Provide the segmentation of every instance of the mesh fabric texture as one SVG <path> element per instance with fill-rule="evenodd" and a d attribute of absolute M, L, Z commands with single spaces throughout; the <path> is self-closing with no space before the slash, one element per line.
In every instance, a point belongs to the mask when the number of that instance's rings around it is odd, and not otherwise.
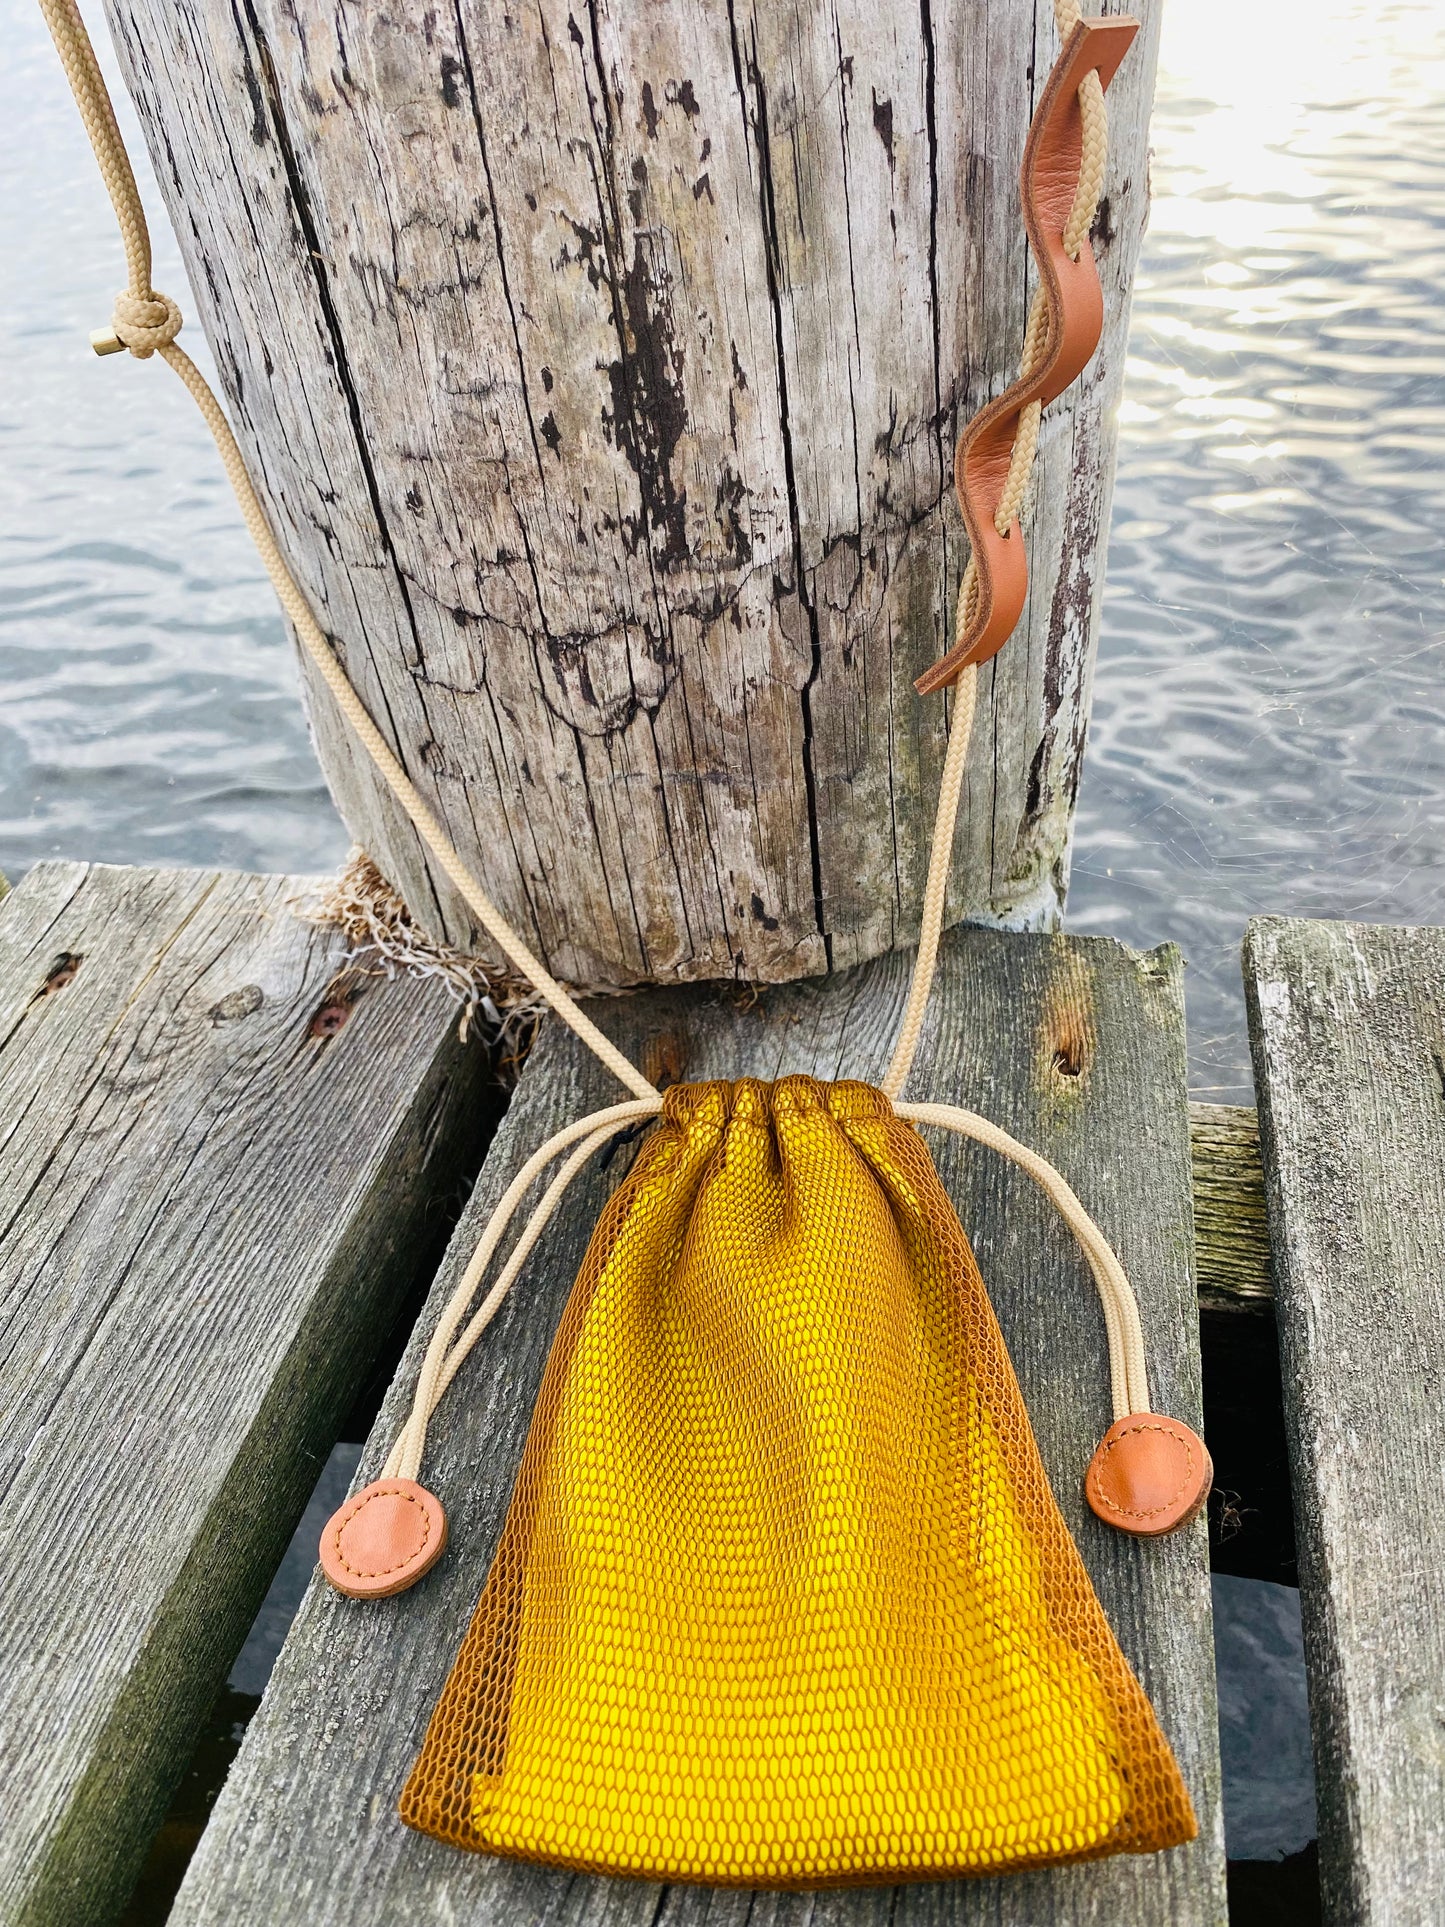
<path fill-rule="evenodd" d="M 1011 1365 L 970 1248 L 921 1138 L 870 1085 L 793 1078 L 673 1087 L 661 1121 L 601 1215 L 554 1341 L 504 1531 L 486 1586 L 400 1802 L 406 1823 L 458 1845 L 601 1872 L 724 1884 L 806 1886 L 944 1877 L 1162 1848 L 1194 1837 L 1193 1810 L 1173 1756 L 1107 1622 L 1050 1491 Z"/>

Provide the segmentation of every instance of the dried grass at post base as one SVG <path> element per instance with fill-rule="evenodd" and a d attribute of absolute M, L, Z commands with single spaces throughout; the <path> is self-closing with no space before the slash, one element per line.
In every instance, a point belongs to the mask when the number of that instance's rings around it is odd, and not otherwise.
<path fill-rule="evenodd" d="M 513 1083 L 527 1054 L 544 1005 L 530 985 L 448 945 L 436 942 L 418 927 L 402 897 L 365 851 L 354 847 L 338 875 L 290 902 L 294 912 L 308 922 L 339 927 L 350 945 L 344 963 L 363 974 L 391 977 L 403 973 L 440 980 L 460 1007 L 458 1040 L 467 1042 L 476 1026 L 482 1041 L 496 1052 L 499 1075 Z"/>

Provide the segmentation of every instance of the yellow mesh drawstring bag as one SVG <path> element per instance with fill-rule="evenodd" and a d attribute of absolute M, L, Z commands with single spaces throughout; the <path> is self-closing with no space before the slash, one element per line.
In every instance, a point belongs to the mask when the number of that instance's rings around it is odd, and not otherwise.
<path fill-rule="evenodd" d="M 145 213 L 75 0 L 40 0 L 120 219 L 129 280 L 96 350 L 162 358 L 198 401 L 281 602 L 343 715 L 431 853 L 503 955 L 634 1095 L 555 1134 L 510 1183 L 428 1345 L 409 1418 L 379 1478 L 347 1501 L 322 1532 L 321 1565 L 334 1586 L 361 1599 L 413 1585 L 446 1548 L 443 1507 L 418 1481 L 429 1420 L 586 1160 L 623 1130 L 651 1127 L 596 1227 L 553 1345 L 507 1520 L 481 1599 L 400 1800 L 406 1823 L 458 1845 L 582 1869 L 725 1884 L 807 1886 L 948 1877 L 1162 1848 L 1194 1836 L 1192 1806 L 1169 1747 L 1112 1634 L 1052 1495 L 972 1252 L 920 1135 L 923 1127 L 966 1132 L 1024 1166 L 1055 1202 L 1090 1262 L 1104 1314 L 1115 1417 L 1084 1476 L 1087 1502 L 1104 1521 L 1144 1536 L 1194 1517 L 1209 1488 L 1209 1454 L 1189 1427 L 1151 1411 L 1137 1305 L 1118 1260 L 1058 1172 L 984 1119 L 950 1106 L 903 1101 L 933 974 L 978 672 L 1015 624 L 1028 581 L 1018 517 L 1043 405 L 1072 380 L 1096 345 L 1103 308 L 1087 238 L 1103 182 L 1105 89 L 1136 28 L 1124 17 L 1082 22 L 1076 0 L 1054 0 L 1064 48 L 1041 98 L 1023 163 L 1023 208 L 1040 277 L 1018 381 L 964 430 L 955 467 L 972 554 L 959 592 L 956 643 L 919 683 L 955 693 L 913 983 L 894 1059 L 879 1087 L 798 1077 L 654 1089 L 535 958 L 471 875 L 368 714 L 288 569 L 215 395 L 177 343 L 180 310 L 152 287 Z M 563 1159 L 476 1311 L 471 1307 L 522 1200 Z"/>
<path fill-rule="evenodd" d="M 918 1130 L 870 1085 L 795 1078 L 679 1087 L 597 1225 L 553 1345 L 505 1528 L 485 1590 L 401 1800 L 406 1822 L 456 1844 L 608 1873 L 769 1886 L 924 1878 L 1169 1846 L 1194 1835 L 1190 1801 L 1146 1699 L 1120 1653 L 1051 1494 L 1006 1351 L 969 1246 Z"/>

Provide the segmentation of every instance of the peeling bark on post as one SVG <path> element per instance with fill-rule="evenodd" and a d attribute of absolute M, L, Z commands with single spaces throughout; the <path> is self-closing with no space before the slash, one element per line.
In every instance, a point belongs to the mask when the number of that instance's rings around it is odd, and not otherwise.
<path fill-rule="evenodd" d="M 470 0 L 107 0 L 240 438 L 289 558 L 373 714 L 490 892 L 559 975 L 576 982 L 795 977 L 847 965 L 914 939 L 947 709 L 910 685 L 943 648 L 966 549 L 950 480 L 959 425 L 1016 373 L 1031 281 L 1016 177 L 1033 101 L 1057 49 L 1049 0 L 921 0 L 913 12 L 858 0 L 533 0 L 511 7 Z M 1146 208 L 1146 147 L 1160 0 L 1145 0 L 1142 32 L 1109 96 L 1112 161 L 1095 233 L 1109 316 L 1096 362 L 1046 417 L 1028 528 L 1034 576 L 1026 621 L 984 678 L 949 914 L 1020 927 L 1049 926 L 1061 908 L 1086 719 L 1130 284 Z M 433 933 L 485 948 L 316 687 L 309 694 L 320 759 L 348 824 Z"/>

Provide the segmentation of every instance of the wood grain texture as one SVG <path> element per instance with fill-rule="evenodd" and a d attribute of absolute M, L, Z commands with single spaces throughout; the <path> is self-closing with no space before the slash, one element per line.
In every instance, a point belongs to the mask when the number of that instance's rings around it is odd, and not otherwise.
<path fill-rule="evenodd" d="M 107 1920 L 119 1909 L 215 1694 L 272 1575 L 349 1402 L 430 1240 L 427 1215 L 456 1180 L 455 1159 L 486 1054 L 457 1046 L 455 1007 L 436 983 L 363 979 L 343 971 L 340 933 L 300 922 L 287 906 L 294 880 L 55 863 L 37 867 L 0 907 L 0 1831 L 0 1922 L 59 1925 Z M 311 1035 L 312 1016 L 328 1007 L 346 1020 L 334 1036 Z"/>
<path fill-rule="evenodd" d="M 916 697 L 911 680 L 943 651 L 966 546 L 949 474 L 959 426 L 1016 373 L 1031 285 L 1016 179 L 1034 98 L 1057 48 L 1050 0 L 834 0 L 541 0 L 506 8 L 467 0 L 108 0 L 109 14 L 243 448 L 284 549 L 373 714 L 486 887 L 561 978 L 580 983 L 797 978 L 913 940 L 946 725 L 943 701 Z M 1146 211 L 1146 139 L 1161 4 L 1140 0 L 1143 29 L 1110 93 L 1111 161 L 1096 231 L 1109 320 L 1096 362 L 1046 417 L 1031 509 L 1031 598 L 1021 630 L 984 677 L 950 916 L 1047 927 L 1062 905 L 1087 709 L 1131 279 Z M 344 816 L 426 926 L 469 949 L 485 945 L 311 682 L 318 751 Z"/>
<path fill-rule="evenodd" d="M 1445 931 L 1271 919 L 1250 924 L 1245 965 L 1275 1266 L 1284 1405 L 1290 1445 L 1319 1805 L 1321 1878 L 1328 1921 L 1409 1927 L 1439 1920 L 1445 1879 L 1445 1268 Z"/>
<path fill-rule="evenodd" d="M 1273 1292 L 1271 1258 L 1257 1115 L 1252 1107 L 1191 1103 L 1189 1109 L 1197 1284 L 1202 1311 L 1269 1311 Z"/>
<path fill-rule="evenodd" d="M 1122 1538 L 1094 1519 L 1082 1505 L 1082 1469 L 1111 1418 L 1102 1322 L 1091 1281 L 1062 1227 L 1026 1178 L 979 1148 L 936 1134 L 938 1166 L 974 1239 L 1061 1503 L 1127 1654 L 1138 1668 L 1175 1746 L 1201 1818 L 1201 1841 L 1164 1855 L 1002 1880 L 820 1895 L 741 1894 L 581 1878 L 460 1853 L 402 1828 L 394 1804 L 486 1574 L 506 1506 L 550 1338 L 600 1203 L 622 1163 L 582 1181 L 434 1421 L 423 1478 L 447 1504 L 453 1532 L 445 1559 L 417 1591 L 372 1607 L 354 1604 L 313 1583 L 179 1897 L 173 1927 L 299 1921 L 322 1927 L 405 1920 L 410 1926 L 614 1927 L 970 1923 L 1158 1927 L 1225 1920 L 1216 1723 L 1204 1524 L 1157 1544 Z M 972 1104 L 1056 1160 L 1113 1238 L 1139 1290 L 1159 1406 L 1200 1423 L 1180 961 L 1173 950 L 1137 956 L 1110 942 L 968 931 L 947 940 L 927 1038 L 909 1093 Z M 896 955 L 816 986 L 777 988 L 760 996 L 672 991 L 592 1007 L 599 1023 L 657 1073 L 686 1078 L 806 1070 L 823 1077 L 881 1075 L 905 996 L 909 958 Z M 616 1096 L 607 1076 L 554 1025 L 540 1039 L 363 1459 L 359 1481 L 373 1477 L 409 1403 L 421 1345 L 496 1199 L 520 1160 L 553 1129 Z"/>

